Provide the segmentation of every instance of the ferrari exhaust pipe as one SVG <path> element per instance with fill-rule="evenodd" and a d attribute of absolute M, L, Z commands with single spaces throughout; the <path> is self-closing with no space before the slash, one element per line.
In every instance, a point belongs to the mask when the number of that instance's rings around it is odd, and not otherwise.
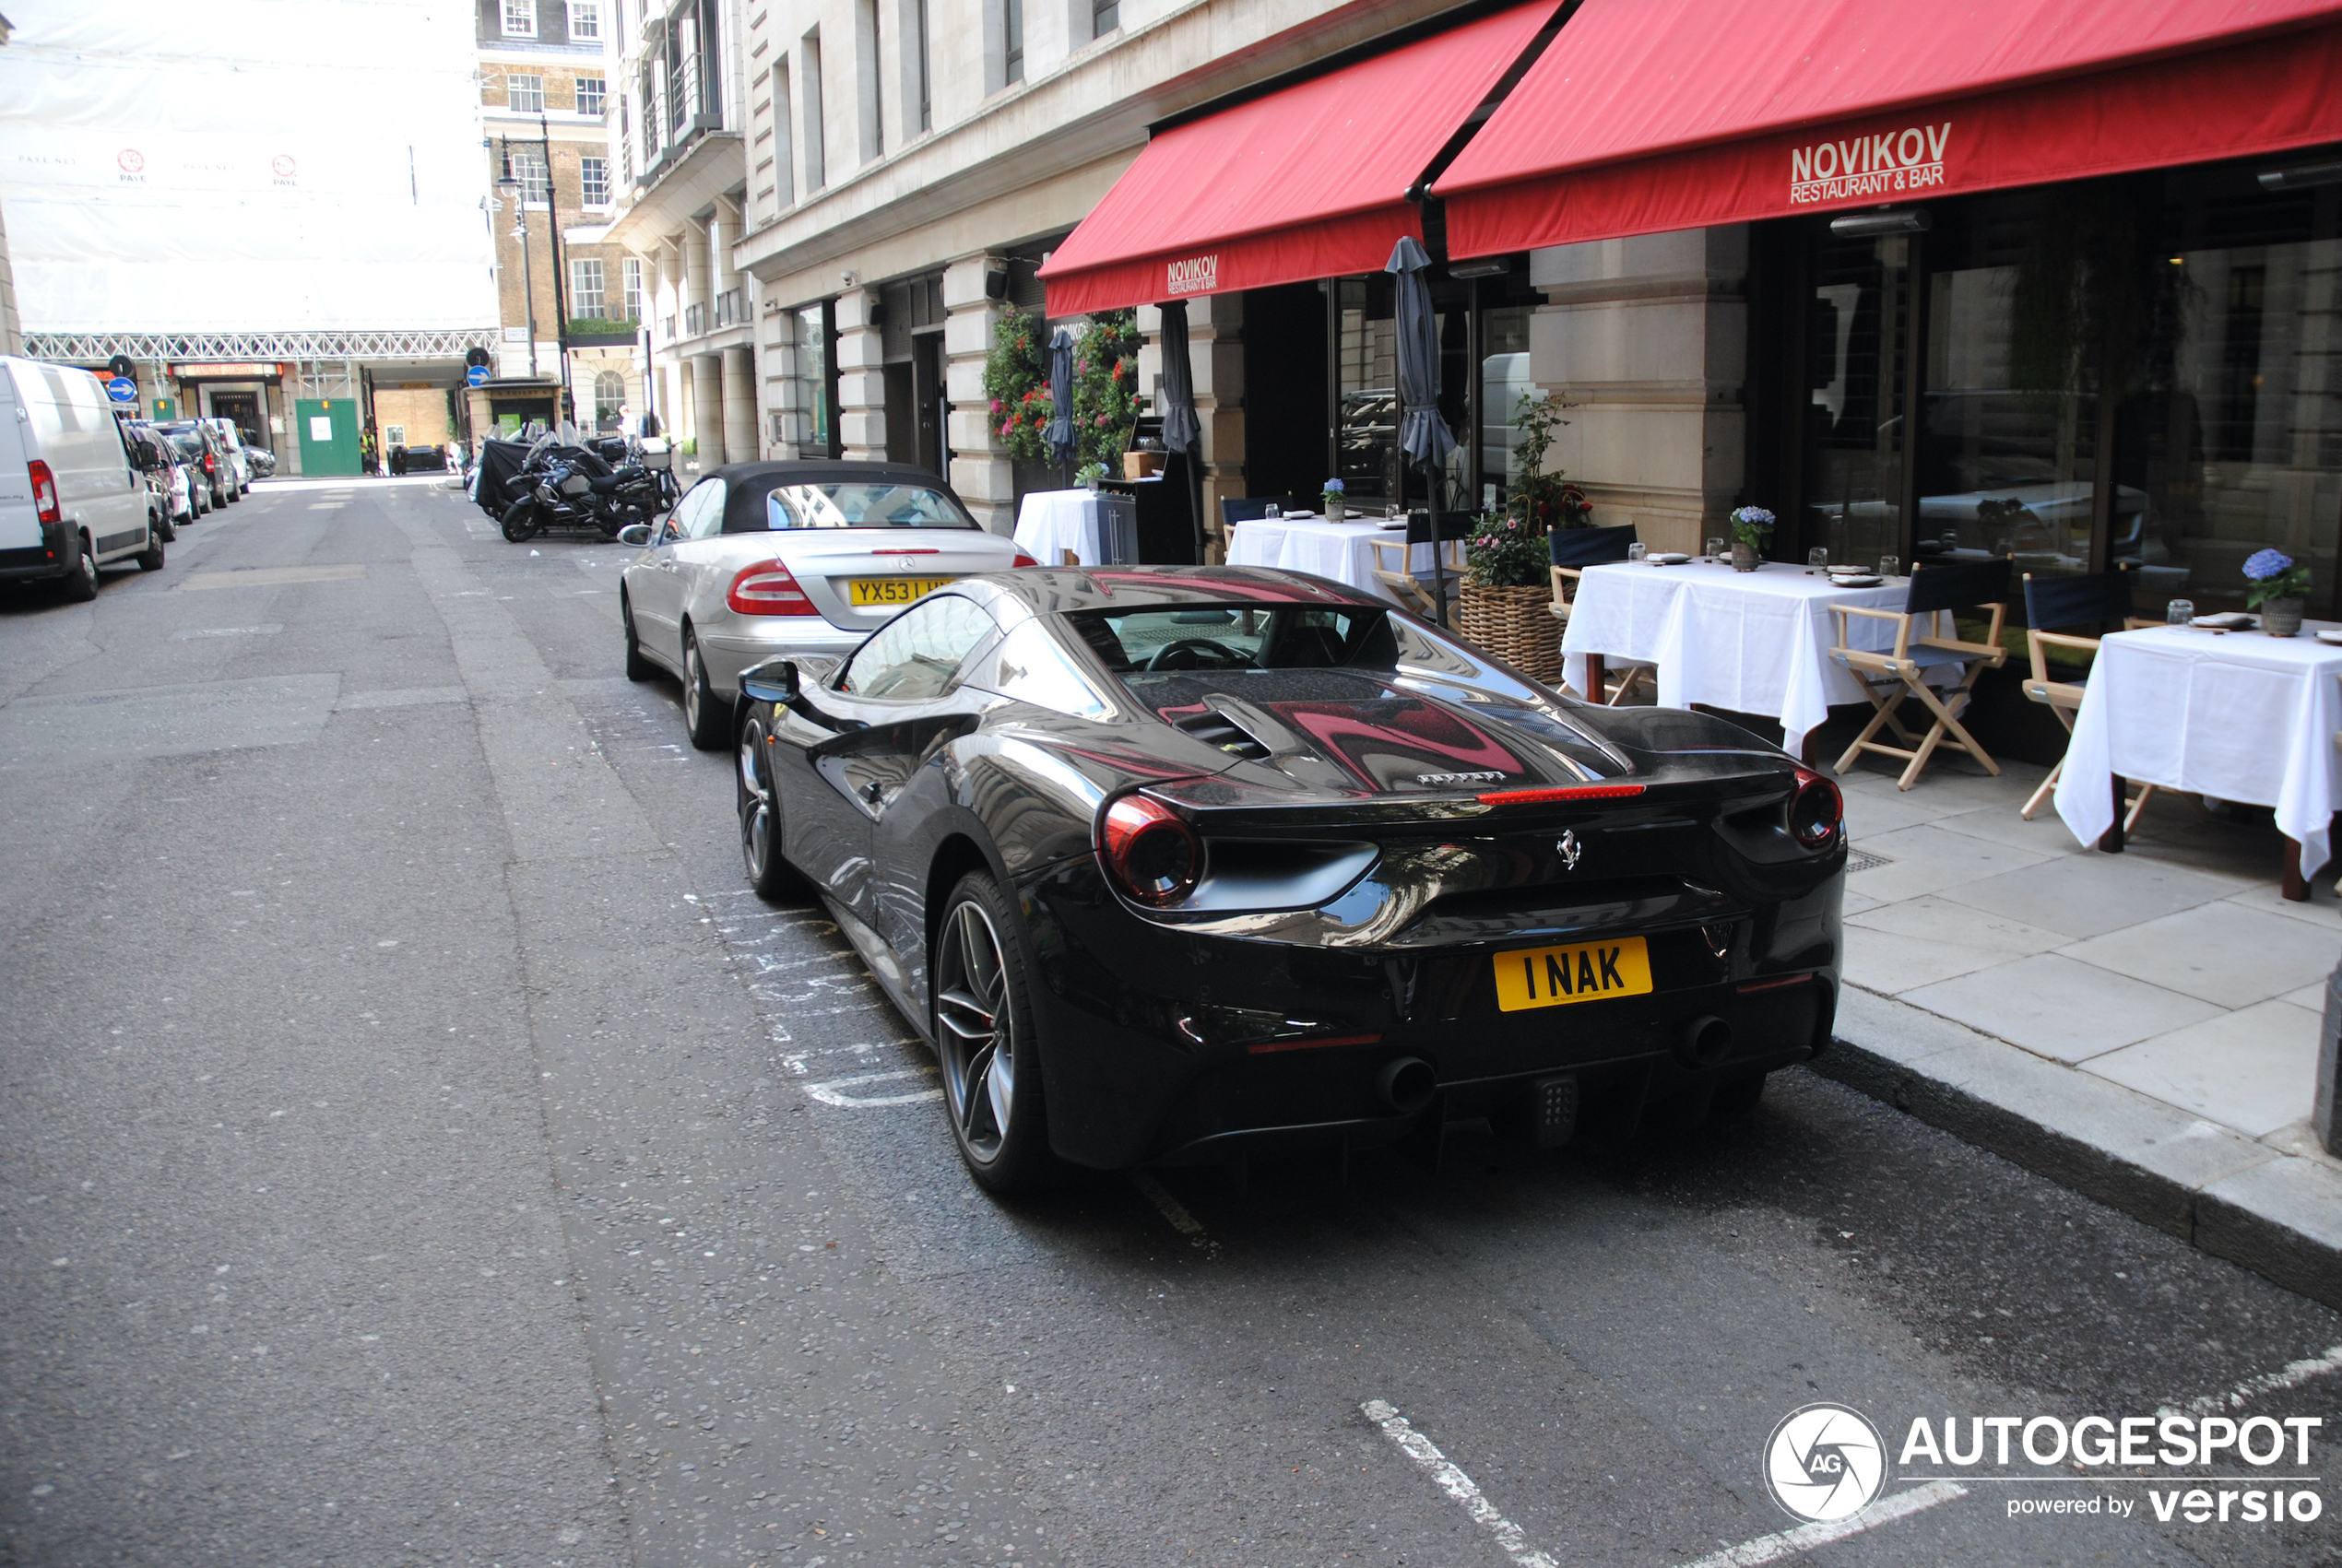
<path fill-rule="evenodd" d="M 1690 1020 L 1680 1035 L 1679 1054 L 1690 1065 L 1702 1067 L 1713 1067 L 1721 1062 L 1730 1051 L 1733 1033 L 1731 1024 L 1710 1014 Z"/>
<path fill-rule="evenodd" d="M 1403 1057 L 1391 1060 L 1381 1068 L 1377 1079 L 1378 1091 L 1389 1105 L 1402 1114 L 1414 1114 L 1429 1104 L 1437 1090 L 1436 1076 L 1430 1065 L 1420 1058 Z"/>

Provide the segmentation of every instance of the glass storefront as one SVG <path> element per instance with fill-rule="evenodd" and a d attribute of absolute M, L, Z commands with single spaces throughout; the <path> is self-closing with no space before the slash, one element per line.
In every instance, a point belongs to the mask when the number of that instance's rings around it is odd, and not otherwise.
<path fill-rule="evenodd" d="M 839 450 L 834 415 L 834 379 L 831 348 L 834 332 L 833 306 L 827 302 L 797 310 L 797 374 L 798 388 L 796 430 L 790 434 L 804 457 L 836 456 Z"/>
<path fill-rule="evenodd" d="M 2033 574 L 2134 569 L 2142 614 L 2185 596 L 2206 610 L 2241 604 L 2243 560 L 2271 547 L 2311 565 L 2313 613 L 2335 607 L 2342 497 L 2342 186 L 2269 193 L 2254 178 L 2259 166 L 2230 163 L 1927 204 L 1924 231 L 1863 237 L 1834 235 L 1826 220 L 1798 223 L 1800 425 L 1792 473 L 1801 526 L 1783 554 L 1826 545 L 1835 559 L 1979 559 L 2002 555 Z"/>

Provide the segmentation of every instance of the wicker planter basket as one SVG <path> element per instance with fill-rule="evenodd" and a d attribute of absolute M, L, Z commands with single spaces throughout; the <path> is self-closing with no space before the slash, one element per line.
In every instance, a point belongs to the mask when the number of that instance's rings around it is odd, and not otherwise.
<path fill-rule="evenodd" d="M 1559 682 L 1562 674 L 1561 623 L 1551 611 L 1552 595 L 1548 588 L 1531 586 L 1485 586 L 1466 582 L 1461 586 L 1458 627 L 1465 639 L 1532 677 L 1550 684 Z"/>

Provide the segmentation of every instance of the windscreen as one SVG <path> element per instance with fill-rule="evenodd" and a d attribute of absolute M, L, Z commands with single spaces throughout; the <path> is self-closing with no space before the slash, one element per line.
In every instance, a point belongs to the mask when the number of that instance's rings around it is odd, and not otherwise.
<path fill-rule="evenodd" d="M 773 530 L 882 527 L 976 529 L 976 524 L 951 494 L 917 484 L 858 481 L 825 481 L 814 483 L 775 485 L 764 497 L 765 527 Z"/>
<path fill-rule="evenodd" d="M 1400 650 L 1388 613 L 1373 607 L 1283 606 L 1264 607 L 1255 604 L 1224 607 L 1194 606 L 1078 612 L 1067 618 L 1085 643 L 1117 675 L 1249 669 L 1348 668 L 1390 672 L 1398 666 Z"/>

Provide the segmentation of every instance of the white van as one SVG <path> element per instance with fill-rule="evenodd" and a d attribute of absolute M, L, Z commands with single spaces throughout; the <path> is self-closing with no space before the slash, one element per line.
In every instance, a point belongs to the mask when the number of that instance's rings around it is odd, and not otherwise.
<path fill-rule="evenodd" d="M 87 601 L 96 595 L 101 566 L 132 559 L 148 572 L 164 565 L 164 544 L 150 524 L 145 482 L 100 379 L 88 371 L 0 355 L 0 580 L 58 579 L 71 598 Z"/>

